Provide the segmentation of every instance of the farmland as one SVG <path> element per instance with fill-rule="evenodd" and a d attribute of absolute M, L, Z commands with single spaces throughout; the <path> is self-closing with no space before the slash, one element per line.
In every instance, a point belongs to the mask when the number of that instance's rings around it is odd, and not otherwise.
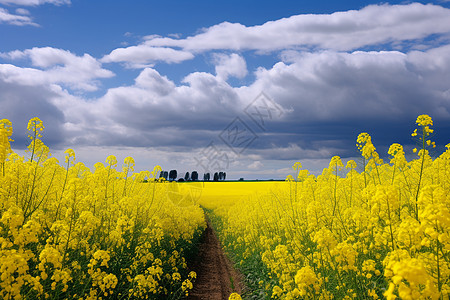
<path fill-rule="evenodd" d="M 285 182 L 164 182 L 156 179 L 161 168 L 157 166 L 152 172 L 133 173 L 134 163 L 132 157 L 125 159 L 120 169 L 114 156 L 110 156 L 91 171 L 76 160 L 73 150 L 67 150 L 65 163 L 60 165 L 39 138 L 44 127 L 38 118 L 32 119 L 28 125 L 30 142 L 28 159 L 10 151 L 9 140 L 13 126 L 6 120 L 0 121 L 0 183 L 0 298 L 5 299 L 178 299 L 186 296 L 193 287 L 197 276 L 188 266 L 196 252 L 196 246 L 206 226 L 205 211 L 224 248 L 244 277 L 247 288 L 242 297 L 253 299 L 447 299 L 450 293 L 450 195 L 450 143 L 444 153 L 432 159 L 429 151 L 434 148 L 432 122 L 430 116 L 422 115 L 416 119 L 417 129 L 411 133 L 418 143 L 414 159 L 407 162 L 402 145 L 394 144 L 389 148 L 389 162 L 382 161 L 368 133 L 361 133 L 357 138 L 357 147 L 362 154 L 358 162 L 351 160 L 344 166 L 340 157 L 334 156 L 321 175 L 316 176 L 303 169 L 300 162 L 293 165 L 296 176 L 288 176 Z"/>
<path fill-rule="evenodd" d="M 196 274 L 188 270 L 186 260 L 193 252 L 198 238 L 206 225 L 202 209 L 198 205 L 185 207 L 174 205 L 167 197 L 167 186 L 158 184 L 154 179 L 161 168 L 157 167 L 151 172 L 133 173 L 134 162 L 131 157 L 126 158 L 121 169 L 117 167 L 118 162 L 114 156 L 108 156 L 105 164 L 97 163 L 93 173 L 81 163 L 76 163 L 75 152 L 67 149 L 64 167 L 59 165 L 39 138 L 44 128 L 42 122 L 38 118 L 30 120 L 28 128 L 30 140 L 29 160 L 9 152 L 8 137 L 13 129 L 6 120 L 2 120 L 2 153 L 0 187 L 0 299 L 177 299 L 189 293 Z M 143 183 L 146 177 L 149 182 Z"/>

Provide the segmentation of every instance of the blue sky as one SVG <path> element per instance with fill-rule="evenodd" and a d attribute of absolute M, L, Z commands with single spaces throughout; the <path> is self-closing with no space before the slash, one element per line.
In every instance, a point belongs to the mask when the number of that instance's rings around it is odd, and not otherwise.
<path fill-rule="evenodd" d="M 32 117 L 39 116 L 47 127 L 43 138 L 58 158 L 66 148 L 74 148 L 78 160 L 90 166 L 113 153 L 120 160 L 129 155 L 134 157 L 139 170 L 150 169 L 157 163 L 167 170 L 175 168 L 182 171 L 226 170 L 229 178 L 282 178 L 291 173 L 291 166 L 296 160 L 315 173 L 320 173 L 334 154 L 349 159 L 358 156 L 354 143 L 359 132 L 368 131 L 383 156 L 391 143 L 399 142 L 404 145 L 410 158 L 414 157 L 411 150 L 415 145 L 410 136 L 417 114 L 428 113 L 435 119 L 437 154 L 450 139 L 450 1 L 445 1 L 243 1 L 152 1 L 0 0 L 0 118 L 10 118 L 14 127 L 14 148 L 20 152 L 26 145 L 26 123 Z"/>

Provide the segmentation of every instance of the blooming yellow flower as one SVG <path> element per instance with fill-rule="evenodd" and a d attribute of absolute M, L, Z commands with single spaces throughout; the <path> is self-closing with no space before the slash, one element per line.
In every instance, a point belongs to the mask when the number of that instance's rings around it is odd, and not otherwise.
<path fill-rule="evenodd" d="M 423 115 L 419 115 L 417 118 L 416 123 L 420 126 L 428 126 L 433 125 L 433 122 L 430 116 L 425 114 Z"/>
<path fill-rule="evenodd" d="M 240 300 L 242 299 L 240 295 L 237 293 L 233 292 L 229 297 L 228 300 Z"/>

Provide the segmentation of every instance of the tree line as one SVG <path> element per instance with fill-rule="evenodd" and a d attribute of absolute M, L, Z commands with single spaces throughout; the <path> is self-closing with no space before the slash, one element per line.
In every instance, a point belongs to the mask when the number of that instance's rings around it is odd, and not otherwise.
<path fill-rule="evenodd" d="M 182 177 L 178 178 L 178 174 L 177 170 L 172 170 L 168 171 L 161 171 L 160 174 L 159 179 L 160 179 L 164 178 L 165 180 L 174 181 L 199 181 L 199 175 L 197 171 L 192 171 L 191 173 L 187 172 L 185 173 L 184 177 Z M 215 172 L 211 178 L 211 173 L 208 172 L 203 174 L 203 181 L 225 181 L 226 179 L 226 172 L 225 172 L 219 171 L 221 172 Z"/>

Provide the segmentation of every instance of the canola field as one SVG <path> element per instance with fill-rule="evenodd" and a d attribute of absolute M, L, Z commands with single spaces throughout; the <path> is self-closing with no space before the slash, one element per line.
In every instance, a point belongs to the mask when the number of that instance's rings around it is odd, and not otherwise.
<path fill-rule="evenodd" d="M 177 206 L 168 196 L 169 184 L 154 180 L 161 169 L 157 167 L 151 172 L 133 173 L 134 162 L 131 157 L 126 158 L 121 168 L 117 166 L 118 162 L 114 156 L 108 156 L 106 164 L 97 163 L 93 172 L 76 160 L 73 150 L 67 150 L 64 165 L 60 165 L 40 139 L 44 127 L 40 119 L 34 118 L 28 124 L 30 142 L 28 158 L 21 157 L 10 151 L 9 140 L 13 130 L 9 120 L 0 120 L 0 299 L 179 299 L 192 289 L 196 274 L 188 269 L 187 260 L 195 248 L 196 241 L 206 226 L 203 211 L 198 205 Z M 148 182 L 144 183 L 144 178 L 149 178 Z"/>
<path fill-rule="evenodd" d="M 390 161 L 384 163 L 366 132 L 357 137 L 357 146 L 361 153 L 361 159 L 357 162 L 350 160 L 345 167 L 339 157 L 333 157 L 328 166 L 319 177 L 312 175 L 297 162 L 293 167 L 298 176 L 288 176 L 286 182 L 206 183 L 202 193 L 197 197 L 198 201 L 207 211 L 220 237 L 225 248 L 244 274 L 253 299 L 448 299 L 450 293 L 450 144 L 446 145 L 447 150 L 439 157 L 431 158 L 428 151 L 436 146 L 430 139 L 432 132 L 432 118 L 422 114 L 416 121 L 418 128 L 411 134 L 421 146 L 413 150 L 417 157 L 408 163 L 402 146 L 394 143 L 389 150 Z"/>
<path fill-rule="evenodd" d="M 296 176 L 288 176 L 284 182 L 191 182 L 181 183 L 158 181 L 159 166 L 151 172 L 133 173 L 134 159 L 127 158 L 120 169 L 114 156 L 107 157 L 106 164 L 97 163 L 93 172 L 75 160 L 75 153 L 69 149 L 62 167 L 39 138 L 44 127 L 38 118 L 29 122 L 30 142 L 28 157 L 21 157 L 11 151 L 8 143 L 13 130 L 9 120 L 0 120 L 0 299 L 179 299 L 187 295 L 195 283 L 196 274 L 189 270 L 188 263 L 195 250 L 199 237 L 206 226 L 205 211 L 221 240 L 223 247 L 242 273 L 248 288 L 241 297 L 252 299 L 449 299 L 450 292 L 450 143 L 439 157 L 431 157 L 433 122 L 428 115 L 420 115 L 416 121 L 417 129 L 411 133 L 418 144 L 413 161 L 407 161 L 402 145 L 394 144 L 388 149 L 389 161 L 382 161 L 368 133 L 359 134 L 356 147 L 362 152 L 358 161 L 351 160 L 344 166 L 340 158 L 335 155 L 319 177 L 312 175 L 298 163 L 293 166 Z"/>

